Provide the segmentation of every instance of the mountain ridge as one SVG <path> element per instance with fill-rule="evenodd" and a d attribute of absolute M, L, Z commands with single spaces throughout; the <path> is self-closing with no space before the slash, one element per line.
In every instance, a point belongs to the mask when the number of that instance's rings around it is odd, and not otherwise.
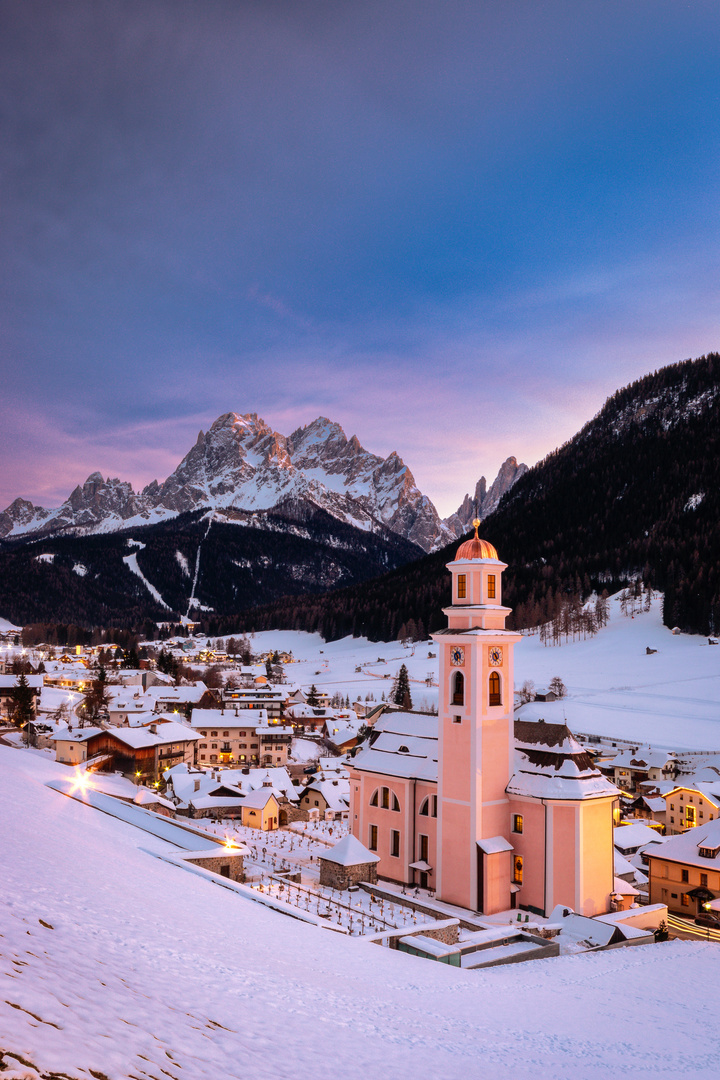
<path fill-rule="evenodd" d="M 203 508 L 222 513 L 268 511 L 290 497 L 310 502 L 356 528 L 371 532 L 381 524 L 425 551 L 435 550 L 463 533 L 472 517 L 490 512 L 508 488 L 528 469 L 508 457 L 488 492 L 484 476 L 477 483 L 474 502 L 467 494 L 456 513 L 443 521 L 429 498 L 420 491 L 409 468 L 394 450 L 385 459 L 364 449 L 355 435 L 348 439 L 340 425 L 323 416 L 285 436 L 273 430 L 257 413 L 240 414 L 230 412 L 220 415 L 207 431 L 200 431 L 196 441 L 172 473 L 162 483 L 154 480 L 139 492 L 129 483 L 94 472 L 57 508 L 49 510 L 17 497 L 0 515 L 0 539 L 44 538 L 68 532 L 91 534 L 139 527 Z"/>

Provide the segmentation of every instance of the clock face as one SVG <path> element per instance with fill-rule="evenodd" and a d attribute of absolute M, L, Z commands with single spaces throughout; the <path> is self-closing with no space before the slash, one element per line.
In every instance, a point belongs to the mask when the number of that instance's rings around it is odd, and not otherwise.
<path fill-rule="evenodd" d="M 489 649 L 488 657 L 490 666 L 498 666 L 502 665 L 503 659 L 503 651 L 501 646 L 494 646 Z"/>
<path fill-rule="evenodd" d="M 464 663 L 465 652 L 463 647 L 457 646 L 451 647 L 450 656 L 451 664 L 454 666 L 462 666 Z"/>

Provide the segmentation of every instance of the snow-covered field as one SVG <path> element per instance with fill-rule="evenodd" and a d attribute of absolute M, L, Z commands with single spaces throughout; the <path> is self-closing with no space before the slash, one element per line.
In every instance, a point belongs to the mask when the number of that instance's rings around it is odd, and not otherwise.
<path fill-rule="evenodd" d="M 720 646 L 708 646 L 708 638 L 695 635 L 674 635 L 662 624 L 660 599 L 656 597 L 651 610 L 631 617 L 621 615 L 619 599 L 611 599 L 609 624 L 594 637 L 557 646 L 543 646 L 538 635 L 526 636 L 515 650 L 515 682 L 518 687 L 529 678 L 539 690 L 558 674 L 568 687 L 568 697 L 559 702 L 543 704 L 539 714 L 549 721 L 566 719 L 571 729 L 649 743 L 658 748 L 720 750 Z M 349 693 L 352 700 L 372 692 L 379 701 L 384 690 L 387 696 L 401 662 L 408 666 L 414 708 L 421 709 L 437 704 L 437 686 L 425 686 L 428 676 L 437 684 L 437 659 L 427 656 L 437 648 L 424 642 L 405 649 L 399 642 L 375 643 L 349 638 L 327 644 L 317 635 L 280 631 L 255 634 L 252 647 L 259 652 L 273 647 L 289 650 L 303 662 L 286 666 L 287 678 L 307 686 L 312 682 L 332 695 L 336 690 Z M 658 651 L 647 656 L 647 646 Z"/>
<path fill-rule="evenodd" d="M 656 1077 L 659 1072 L 713 1080 L 720 1071 L 720 1051 L 713 1037 L 719 952 L 716 944 L 681 942 L 554 959 L 479 973 L 454 969 L 296 922 L 155 858 L 149 853 L 170 851 L 169 844 L 45 787 L 45 780 L 68 773 L 43 755 L 0 747 L 0 804 L 1 836 L 0 1044 L 4 1078 L 37 1078 L 42 1071 L 77 1078 L 173 1077 L 183 1080 L 261 1080 L 309 1074 L 322 1080 L 376 1077 L 577 1080 L 615 1076 Z"/>

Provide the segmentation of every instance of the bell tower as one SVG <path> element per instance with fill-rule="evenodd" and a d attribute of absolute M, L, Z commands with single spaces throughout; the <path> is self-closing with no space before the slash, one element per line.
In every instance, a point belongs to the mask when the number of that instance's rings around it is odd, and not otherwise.
<path fill-rule="evenodd" d="M 511 889 L 510 805 L 505 789 L 513 772 L 514 737 L 513 700 L 513 650 L 522 635 L 505 629 L 505 620 L 511 609 L 502 606 L 502 574 L 508 565 L 501 562 L 494 547 L 478 537 L 479 521 L 474 520 L 475 537 L 461 544 L 453 561 L 446 565 L 452 576 L 452 604 L 444 610 L 449 626 L 433 635 L 439 651 L 438 840 L 436 887 L 438 899 L 487 914 L 510 908 Z"/>

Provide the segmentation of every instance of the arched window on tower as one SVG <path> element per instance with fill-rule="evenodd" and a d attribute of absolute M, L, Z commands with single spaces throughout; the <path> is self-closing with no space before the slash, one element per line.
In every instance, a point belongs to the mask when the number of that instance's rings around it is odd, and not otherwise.
<path fill-rule="evenodd" d="M 489 677 L 489 706 L 497 706 L 502 704 L 501 695 L 501 686 L 499 672 L 493 671 Z"/>
<path fill-rule="evenodd" d="M 453 676 L 452 684 L 451 701 L 453 705 L 464 705 L 464 677 L 462 673 L 458 671 Z"/>
<path fill-rule="evenodd" d="M 375 789 L 375 790 L 370 800 L 370 806 L 378 806 L 379 789 Z"/>

